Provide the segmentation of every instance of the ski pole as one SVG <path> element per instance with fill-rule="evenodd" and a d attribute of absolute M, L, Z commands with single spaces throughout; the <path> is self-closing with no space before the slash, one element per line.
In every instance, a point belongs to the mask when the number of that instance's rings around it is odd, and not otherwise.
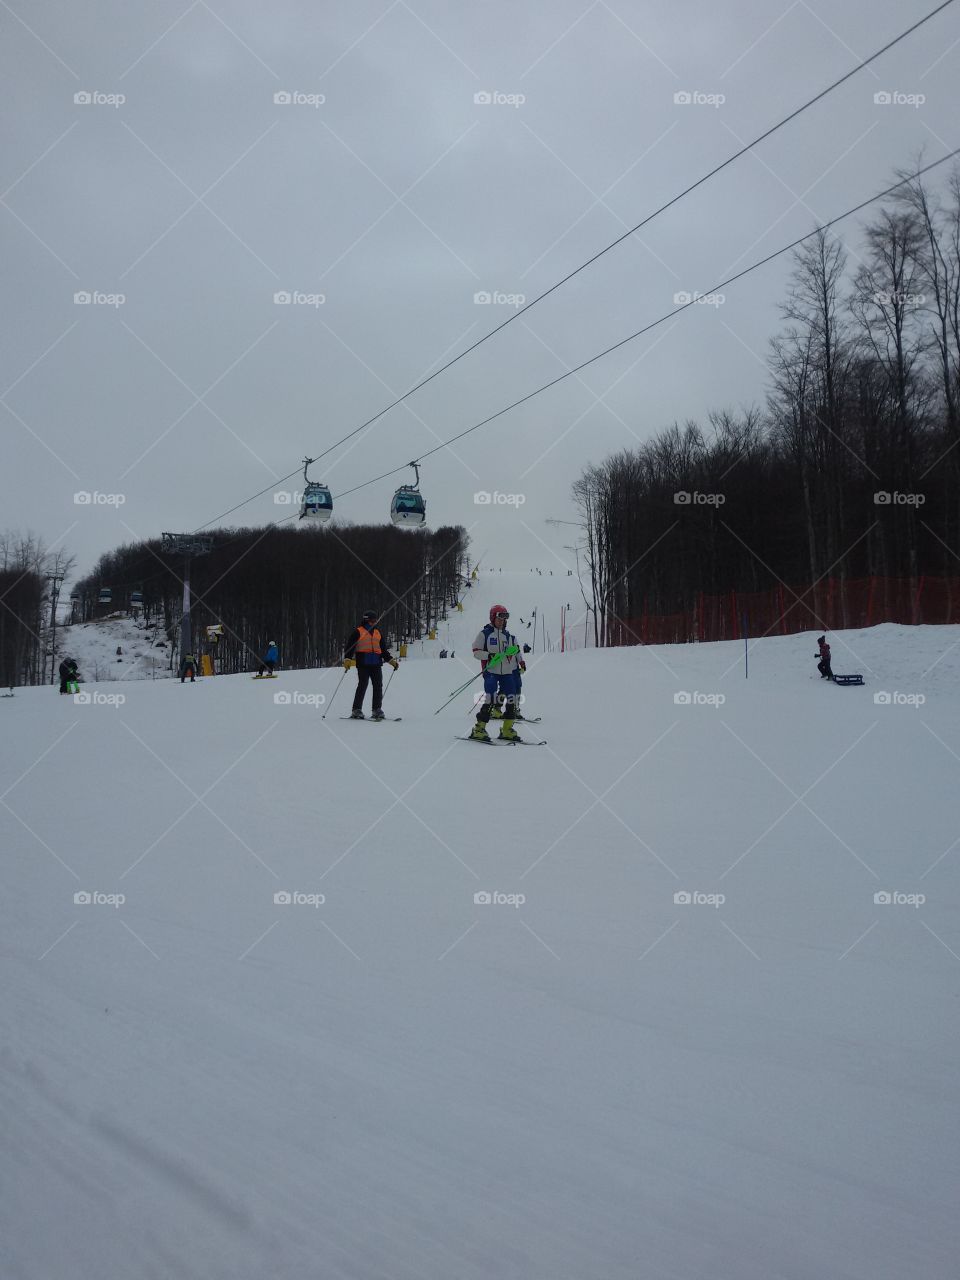
<path fill-rule="evenodd" d="M 330 699 L 326 709 L 320 719 L 324 720 L 341 685 L 347 673 L 347 669 L 345 668 L 335 689 L 333 694 Z"/>
<path fill-rule="evenodd" d="M 398 668 L 394 668 L 390 676 L 384 689 L 384 698 L 387 693 Z"/>
<path fill-rule="evenodd" d="M 454 691 L 451 695 L 441 706 L 437 708 L 434 714 L 438 714 L 441 711 L 471 684 L 484 673 L 479 672 L 458 689 Z"/>

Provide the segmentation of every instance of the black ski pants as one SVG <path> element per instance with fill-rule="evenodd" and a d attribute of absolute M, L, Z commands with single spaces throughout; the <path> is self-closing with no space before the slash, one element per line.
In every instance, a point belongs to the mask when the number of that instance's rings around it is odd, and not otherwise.
<path fill-rule="evenodd" d="M 353 702 L 353 711 L 361 710 L 368 684 L 372 685 L 373 693 L 373 703 L 372 710 L 377 711 L 381 709 L 383 696 L 383 671 L 382 664 L 372 665 L 357 665 L 358 681 L 357 690 Z"/>

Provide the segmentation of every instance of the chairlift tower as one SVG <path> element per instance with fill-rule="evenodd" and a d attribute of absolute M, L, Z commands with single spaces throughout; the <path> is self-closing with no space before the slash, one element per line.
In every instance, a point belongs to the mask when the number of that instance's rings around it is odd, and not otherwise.
<path fill-rule="evenodd" d="M 191 558 L 208 553 L 212 550 L 213 540 L 212 535 L 192 534 L 178 534 L 162 532 L 162 549 L 170 555 L 184 555 L 183 582 L 183 609 L 181 623 L 180 646 L 180 661 L 191 649 L 191 616 L 190 565 Z"/>

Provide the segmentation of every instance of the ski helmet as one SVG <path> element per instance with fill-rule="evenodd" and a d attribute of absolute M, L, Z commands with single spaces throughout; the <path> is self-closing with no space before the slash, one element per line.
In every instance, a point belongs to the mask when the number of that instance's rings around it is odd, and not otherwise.
<path fill-rule="evenodd" d="M 501 604 L 496 604 L 491 607 L 489 614 L 489 619 L 492 624 L 497 614 L 501 614 L 509 618 L 509 613 L 505 606 Z"/>
<path fill-rule="evenodd" d="M 375 610 L 367 610 L 362 615 L 362 621 L 365 622 L 375 620 L 380 616 Z"/>

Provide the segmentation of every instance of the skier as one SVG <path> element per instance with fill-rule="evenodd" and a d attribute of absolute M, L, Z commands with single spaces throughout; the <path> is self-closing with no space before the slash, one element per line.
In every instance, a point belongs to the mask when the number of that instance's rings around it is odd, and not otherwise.
<path fill-rule="evenodd" d="M 476 637 L 473 646 L 473 655 L 482 663 L 484 692 L 484 699 L 478 712 L 476 723 L 469 737 L 481 741 L 490 741 L 486 727 L 499 694 L 504 694 L 503 715 L 499 738 L 509 741 L 519 741 L 519 736 L 513 727 L 513 722 L 517 717 L 517 675 L 520 664 L 517 656 L 519 647 L 514 636 L 505 629 L 509 614 L 505 606 L 497 604 L 490 608 L 489 622 Z"/>
<path fill-rule="evenodd" d="M 387 662 L 396 670 L 400 663 L 392 657 L 376 624 L 379 616 L 377 612 L 368 610 L 362 616 L 362 621 L 348 639 L 344 651 L 343 665 L 345 670 L 356 667 L 358 676 L 358 684 L 352 707 L 351 718 L 364 719 L 362 706 L 368 683 L 372 685 L 372 719 L 379 721 L 385 719 L 382 707 L 383 690 L 382 669 L 383 663 Z"/>
<path fill-rule="evenodd" d="M 279 658 L 279 652 L 275 641 L 271 640 L 258 670 L 257 678 L 263 678 L 265 670 L 270 677 L 274 674 L 274 670 Z"/>
<path fill-rule="evenodd" d="M 191 684 L 195 682 L 196 670 L 196 661 L 192 652 L 185 654 L 182 660 L 180 668 L 180 680 L 182 685 L 189 674 Z"/>
<path fill-rule="evenodd" d="M 76 660 L 66 657 L 59 663 L 60 686 L 59 690 L 60 694 L 74 693 L 78 691 L 79 677 Z"/>
<path fill-rule="evenodd" d="M 818 640 L 819 654 L 818 668 L 822 679 L 833 679 L 833 675 L 831 665 L 831 650 L 830 645 L 826 642 L 825 635 L 821 635 Z"/>

